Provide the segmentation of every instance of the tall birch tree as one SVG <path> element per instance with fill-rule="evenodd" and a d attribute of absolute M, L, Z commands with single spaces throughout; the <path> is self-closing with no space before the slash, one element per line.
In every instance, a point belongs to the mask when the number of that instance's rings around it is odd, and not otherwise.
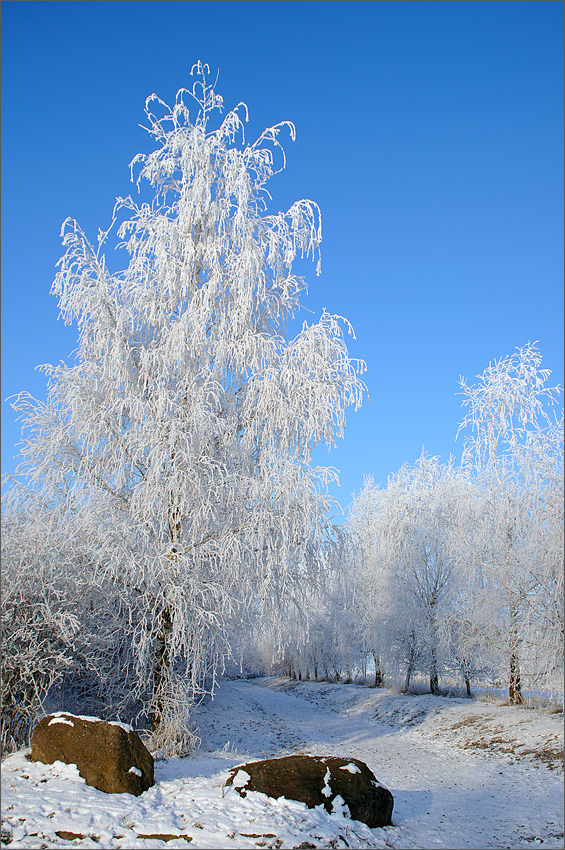
<path fill-rule="evenodd" d="M 554 518 L 562 512 L 562 450 L 557 450 L 563 425 L 551 420 L 547 406 L 555 403 L 561 387 L 547 387 L 550 370 L 541 368 L 542 356 L 535 343 L 529 343 L 512 354 L 491 363 L 472 385 L 460 379 L 466 412 L 459 430 L 470 428 L 464 444 L 462 465 L 474 475 L 482 501 L 482 520 L 476 526 L 472 541 L 472 558 L 485 572 L 485 585 L 500 610 L 500 634 L 506 645 L 509 675 L 508 679 L 509 701 L 515 704 L 522 703 L 521 655 L 529 625 L 533 598 L 540 597 L 539 588 L 550 589 L 555 600 L 545 599 L 543 604 L 551 610 L 551 619 L 562 606 L 562 584 L 557 577 L 562 566 L 562 552 Z"/>
<path fill-rule="evenodd" d="M 199 62 L 191 70 L 196 79 L 191 90 L 181 89 L 172 108 L 153 94 L 146 103 L 147 129 L 156 142 L 155 150 L 132 160 L 132 178 L 149 186 L 151 201 L 117 198 L 111 226 L 93 244 L 74 219 L 65 220 L 62 230 L 64 252 L 53 287 L 65 324 L 76 322 L 79 335 L 75 363 L 46 366 L 48 394 L 45 404 L 22 393 L 13 403 L 25 422 L 22 473 L 46 497 L 82 515 L 81 525 L 90 522 L 93 568 L 112 582 L 116 594 L 132 601 L 128 637 L 135 658 L 137 690 L 145 698 L 153 732 L 153 748 L 169 752 L 186 750 L 187 713 L 177 710 L 188 688 L 187 710 L 228 650 L 227 620 L 251 594 L 263 610 L 284 600 L 293 581 L 314 569 L 331 502 L 327 489 L 337 472 L 311 465 L 312 449 L 344 435 L 346 407 L 362 404 L 364 363 L 350 360 L 342 330 L 352 331 L 345 319 L 326 313 L 293 336 L 287 334 L 288 321 L 298 313 L 306 284 L 292 269 L 297 256 L 311 257 L 320 271 L 321 216 L 318 206 L 308 199 L 295 202 L 287 212 L 270 212 L 266 181 L 286 165 L 279 136 L 296 132 L 288 120 L 265 130 L 252 145 L 244 140 L 247 107 L 241 102 L 213 128 L 212 117 L 222 111 L 222 100 L 209 80 L 209 67 Z M 128 257 L 124 270 L 113 272 L 103 252 L 115 233 Z"/>

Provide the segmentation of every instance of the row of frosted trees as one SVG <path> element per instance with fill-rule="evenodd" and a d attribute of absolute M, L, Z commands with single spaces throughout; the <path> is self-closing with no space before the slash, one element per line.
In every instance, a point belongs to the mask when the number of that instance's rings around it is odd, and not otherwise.
<path fill-rule="evenodd" d="M 472 683 L 507 687 L 511 703 L 522 702 L 522 687 L 563 690 L 563 420 L 550 415 L 558 389 L 545 387 L 549 372 L 541 368 L 541 355 L 535 345 L 528 345 L 488 367 L 473 386 L 461 381 L 466 413 L 460 429 L 467 429 L 461 464 L 443 463 L 423 452 L 414 465 L 405 465 L 381 488 L 368 478 L 353 503 L 347 525 L 348 540 L 327 570 L 328 586 L 310 600 L 310 612 L 303 615 L 308 628 L 294 635 L 278 668 L 291 675 L 350 679 L 353 669 L 366 673 L 368 661 L 376 685 L 395 684 L 407 690 L 415 675 L 426 677 L 431 693 L 439 693 L 441 679 L 463 682 L 469 695 Z"/>

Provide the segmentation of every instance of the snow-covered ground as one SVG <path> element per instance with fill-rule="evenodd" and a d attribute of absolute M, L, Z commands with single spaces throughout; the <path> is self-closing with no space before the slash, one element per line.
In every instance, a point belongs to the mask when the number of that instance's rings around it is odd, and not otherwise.
<path fill-rule="evenodd" d="M 200 848 L 420 848 L 563 848 L 563 713 L 505 706 L 500 703 L 423 695 L 405 696 L 359 686 L 309 682 L 295 683 L 281 678 L 223 681 L 214 698 L 198 710 L 203 744 L 188 758 L 155 763 L 156 785 L 138 798 L 128 794 L 108 795 L 86 785 L 74 765 L 30 763 L 21 751 L 2 762 L 2 847 L 21 848 L 83 847 L 88 848 Z M 295 802 L 252 793 L 241 799 L 233 786 L 222 787 L 230 767 L 247 760 L 300 752 L 360 758 L 394 794 L 393 826 L 372 830 L 358 822 Z M 177 838 L 139 838 L 151 835 Z"/>

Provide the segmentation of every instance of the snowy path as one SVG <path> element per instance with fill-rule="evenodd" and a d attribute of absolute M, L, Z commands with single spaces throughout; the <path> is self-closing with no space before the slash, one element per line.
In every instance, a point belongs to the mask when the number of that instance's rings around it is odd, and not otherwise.
<path fill-rule="evenodd" d="M 85 785 L 74 766 L 29 764 L 20 753 L 3 762 L 3 831 L 11 849 L 81 846 L 91 848 L 187 848 L 218 848 L 245 847 L 298 848 L 305 841 L 311 847 L 362 848 L 515 848 L 563 846 L 563 773 L 546 765 L 557 765 L 557 753 L 563 746 L 562 716 L 474 701 L 423 696 L 396 696 L 384 690 L 319 683 L 292 683 L 284 679 L 223 681 L 214 699 L 200 708 L 198 720 L 202 730 L 202 747 L 189 758 L 156 763 L 156 786 L 137 799 L 127 795 L 106 795 Z M 290 801 L 275 801 L 255 793 L 242 800 L 233 789 L 221 789 L 228 768 L 245 760 L 301 752 L 362 758 L 394 795 L 393 827 L 369 830 L 365 825 Z M 66 841 L 55 834 L 63 830 L 83 834 L 84 838 Z M 186 835 L 172 840 L 138 838 L 148 834 Z"/>
<path fill-rule="evenodd" d="M 303 683 L 292 687 L 284 680 L 270 680 L 271 688 L 249 682 L 229 682 L 231 704 L 248 702 L 249 712 L 244 728 L 234 728 L 231 741 L 250 748 L 252 727 L 255 741 L 250 755 L 261 757 L 301 751 L 313 754 L 351 756 L 365 761 L 381 782 L 390 788 L 396 801 L 392 820 L 397 828 L 394 836 L 388 836 L 389 846 L 406 848 L 415 847 L 483 848 L 494 847 L 563 846 L 563 785 L 561 776 L 531 760 L 520 761 L 483 750 L 475 751 L 454 746 L 452 737 L 433 739 L 440 723 L 434 697 L 399 697 L 355 687 Z M 471 716 L 498 714 L 516 724 L 515 716 L 524 715 L 530 727 L 535 719 L 524 709 L 497 707 L 460 700 L 441 699 L 442 708 L 454 714 L 453 723 L 464 723 Z M 399 728 L 374 721 L 375 704 L 380 697 L 393 702 L 409 703 L 403 716 L 410 721 Z M 422 728 L 415 723 L 410 702 L 418 704 L 420 711 L 431 711 L 436 719 Z M 221 723 L 226 730 L 226 695 L 222 695 Z M 297 694 L 308 694 L 309 701 Z M 241 703 L 236 714 L 241 717 Z"/>

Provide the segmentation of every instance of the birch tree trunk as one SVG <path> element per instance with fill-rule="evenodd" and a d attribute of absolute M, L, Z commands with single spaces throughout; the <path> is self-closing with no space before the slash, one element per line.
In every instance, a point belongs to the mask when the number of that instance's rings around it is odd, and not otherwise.
<path fill-rule="evenodd" d="M 510 665 L 509 694 L 509 699 L 510 703 L 515 705 L 522 704 L 522 699 L 520 670 L 519 653 L 518 649 L 519 645 L 517 618 L 517 609 L 515 604 L 511 604 L 510 611 L 510 626 L 509 643 Z"/>
<path fill-rule="evenodd" d="M 373 657 L 375 670 L 374 687 L 382 687 L 383 682 L 383 678 L 381 668 L 380 658 L 376 651 L 372 650 Z"/>
<path fill-rule="evenodd" d="M 161 614 L 159 631 L 156 638 L 155 659 L 153 678 L 153 690 L 151 724 L 151 732 L 155 732 L 159 729 L 165 713 L 164 696 L 169 670 L 170 658 L 169 643 L 173 627 L 173 621 L 170 609 L 164 608 Z"/>
<path fill-rule="evenodd" d="M 437 664 L 437 648 L 438 644 L 437 635 L 437 623 L 433 603 L 432 603 L 429 614 L 429 629 L 430 651 L 430 689 L 432 694 L 439 695 L 439 682 Z"/>

